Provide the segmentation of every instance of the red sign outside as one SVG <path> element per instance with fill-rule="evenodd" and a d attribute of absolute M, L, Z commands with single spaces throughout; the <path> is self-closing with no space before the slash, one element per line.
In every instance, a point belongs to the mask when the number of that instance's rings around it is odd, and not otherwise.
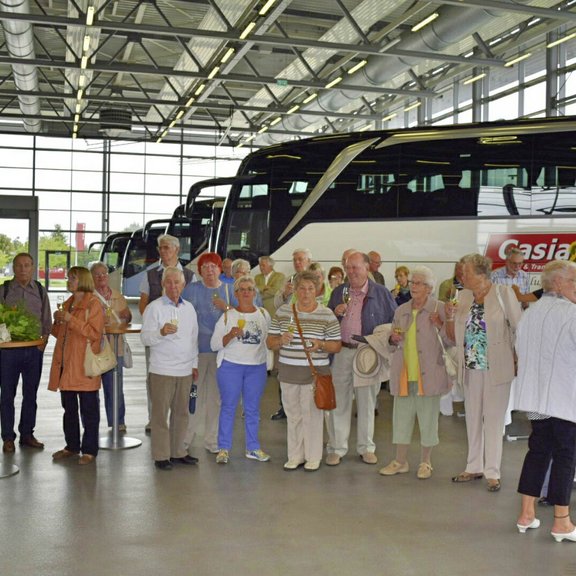
<path fill-rule="evenodd" d="M 525 234 L 491 234 L 484 254 L 492 259 L 494 269 L 502 266 L 506 257 L 506 252 L 513 246 L 523 251 L 525 257 L 523 268 L 527 273 L 540 273 L 545 264 L 553 260 L 565 259 L 576 260 L 576 232 L 572 234 L 549 234 L 545 233 Z"/>

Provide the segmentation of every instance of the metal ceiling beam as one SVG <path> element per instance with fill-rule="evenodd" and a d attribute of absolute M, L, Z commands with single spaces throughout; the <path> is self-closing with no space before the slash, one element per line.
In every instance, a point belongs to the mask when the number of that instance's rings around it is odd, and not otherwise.
<path fill-rule="evenodd" d="M 439 53 L 391 49 L 380 53 L 381 46 L 373 45 L 340 43 L 296 38 L 283 38 L 278 36 L 256 35 L 250 36 L 244 40 L 240 40 L 238 32 L 223 32 L 211 30 L 179 28 L 120 22 L 98 21 L 94 23 L 94 28 L 100 28 L 103 33 L 111 34 L 121 32 L 129 34 L 137 34 L 144 38 L 157 36 L 161 39 L 175 41 L 175 35 L 187 39 L 202 37 L 227 41 L 233 41 L 239 44 L 248 42 L 276 46 L 312 48 L 318 48 L 338 52 L 377 56 L 385 58 L 399 56 L 465 63 L 470 63 L 482 66 L 504 66 L 500 60 L 474 57 L 466 58 Z M 0 20 L 16 19 L 50 27 L 63 26 L 82 26 L 85 22 L 81 19 L 76 19 L 29 14 L 21 15 L 13 15 L 0 11 Z M 556 12 L 556 17 L 560 19 L 563 12 Z M 576 13 L 573 13 L 573 20 L 576 21 Z"/>
<path fill-rule="evenodd" d="M 175 70 L 171 68 L 128 64 L 107 64 L 99 61 L 86 69 L 90 71 L 106 72 L 116 74 L 123 72 L 153 76 L 169 76 L 207 80 L 207 73 L 179 70 Z M 410 90 L 390 88 L 385 86 L 373 87 L 348 85 L 347 89 L 378 94 L 386 93 L 411 96 L 416 97 L 435 96 L 435 92 L 431 90 Z M 71 62 L 37 59 L 24 60 L 0 55 L 0 63 L 11 64 L 25 63 L 41 67 L 46 67 L 72 69 L 77 69 L 79 64 Z M 264 85 L 262 84 L 277 85 L 278 78 L 262 76 L 256 77 L 238 74 L 229 74 L 225 75 L 216 75 L 214 79 L 230 82 L 237 82 L 245 84 Z M 325 82 L 321 81 L 299 80 L 286 80 L 288 86 L 295 86 L 303 88 L 324 89 Z M 170 104 L 170 100 L 163 103 Z"/>

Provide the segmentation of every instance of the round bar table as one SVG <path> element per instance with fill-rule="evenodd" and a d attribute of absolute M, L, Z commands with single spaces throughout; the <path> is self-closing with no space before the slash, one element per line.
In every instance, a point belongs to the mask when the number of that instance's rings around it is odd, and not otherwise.
<path fill-rule="evenodd" d="M 141 445 L 143 441 L 119 433 L 118 415 L 120 382 L 122 378 L 119 364 L 114 371 L 113 376 L 113 409 L 112 430 L 105 436 L 99 438 L 99 448 L 106 450 L 123 450 L 137 447 Z M 119 342 L 122 335 L 129 333 L 139 333 L 141 330 L 141 324 L 111 324 L 106 326 L 105 330 L 107 335 L 113 335 L 114 341 L 114 352 L 118 358 Z"/>
<path fill-rule="evenodd" d="M 44 344 L 44 340 L 40 339 L 39 340 L 19 342 L 15 341 L 0 343 L 0 349 L 9 349 L 30 347 L 37 346 Z M 0 460 L 0 478 L 4 478 L 9 477 L 15 475 L 19 473 L 19 468 L 15 465 L 5 461 L 6 460 Z"/>

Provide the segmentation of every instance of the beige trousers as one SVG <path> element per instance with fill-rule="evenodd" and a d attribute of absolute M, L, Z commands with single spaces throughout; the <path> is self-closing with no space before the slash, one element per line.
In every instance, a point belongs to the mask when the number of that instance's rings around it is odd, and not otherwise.
<path fill-rule="evenodd" d="M 500 471 L 503 447 L 503 436 L 505 417 L 509 399 L 511 386 L 510 382 L 496 386 L 491 383 L 488 371 L 480 370 L 465 370 L 465 381 L 464 386 L 466 421 L 466 425 L 468 440 L 468 452 L 466 472 L 473 473 L 483 473 L 487 479 L 500 479 Z"/>
<path fill-rule="evenodd" d="M 188 402 L 192 380 L 192 375 L 184 377 L 178 377 L 166 376 L 149 373 L 151 408 L 151 438 L 152 454 L 155 461 L 167 460 L 172 457 L 177 458 L 185 456 L 184 439 L 188 425 Z"/>

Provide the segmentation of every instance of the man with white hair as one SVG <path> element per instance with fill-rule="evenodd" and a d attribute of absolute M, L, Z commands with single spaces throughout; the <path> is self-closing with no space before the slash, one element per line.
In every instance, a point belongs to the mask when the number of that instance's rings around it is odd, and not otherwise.
<path fill-rule="evenodd" d="M 274 270 L 275 261 L 269 256 L 261 256 L 259 259 L 260 274 L 256 275 L 255 280 L 256 286 L 262 297 L 262 301 L 263 305 L 272 317 L 274 316 L 276 309 L 274 302 L 275 295 L 283 286 L 285 282 L 285 275 Z"/>
<path fill-rule="evenodd" d="M 147 270 L 141 282 L 139 289 L 140 293 L 139 310 L 142 315 L 148 304 L 157 299 L 162 295 L 162 277 L 164 270 L 168 267 L 175 267 L 183 272 L 185 285 L 186 285 L 194 280 L 194 275 L 192 271 L 183 267 L 178 258 L 180 247 L 180 243 L 177 237 L 166 234 L 159 236 L 157 242 L 160 259 L 158 263 Z M 148 375 L 147 377 L 148 414 L 149 420 L 145 428 L 146 433 L 150 433 L 150 415 L 151 411 L 149 381 Z M 149 368 L 149 350 L 145 347 L 146 373 L 148 374 Z"/>
<path fill-rule="evenodd" d="M 196 314 L 193 305 L 182 299 L 181 295 L 185 282 L 183 271 L 173 266 L 168 266 L 164 269 L 161 284 L 165 294 L 154 300 L 146 309 L 144 313 L 141 339 L 144 345 L 150 348 L 150 364 L 151 432 L 152 454 L 157 468 L 161 470 L 170 470 L 174 464 L 194 465 L 198 459 L 187 454 L 184 442 L 188 425 L 189 415 L 188 402 L 193 381 L 198 378 L 198 326 Z"/>
<path fill-rule="evenodd" d="M 377 326 L 391 322 L 397 305 L 388 289 L 369 278 L 369 257 L 364 253 L 346 251 L 345 269 L 347 276 L 347 282 L 333 289 L 328 306 L 332 309 L 340 321 L 342 338 L 342 350 L 334 356 L 332 367 L 333 380 L 336 394 L 336 409 L 329 412 L 327 425 L 329 436 L 327 451 L 326 464 L 330 466 L 338 465 L 347 452 L 351 425 L 352 403 L 355 395 L 357 407 L 357 432 L 356 449 L 363 462 L 367 464 L 377 464 L 374 439 L 374 412 L 380 383 L 354 388 L 353 362 L 359 343 L 354 337 L 371 335 Z"/>

